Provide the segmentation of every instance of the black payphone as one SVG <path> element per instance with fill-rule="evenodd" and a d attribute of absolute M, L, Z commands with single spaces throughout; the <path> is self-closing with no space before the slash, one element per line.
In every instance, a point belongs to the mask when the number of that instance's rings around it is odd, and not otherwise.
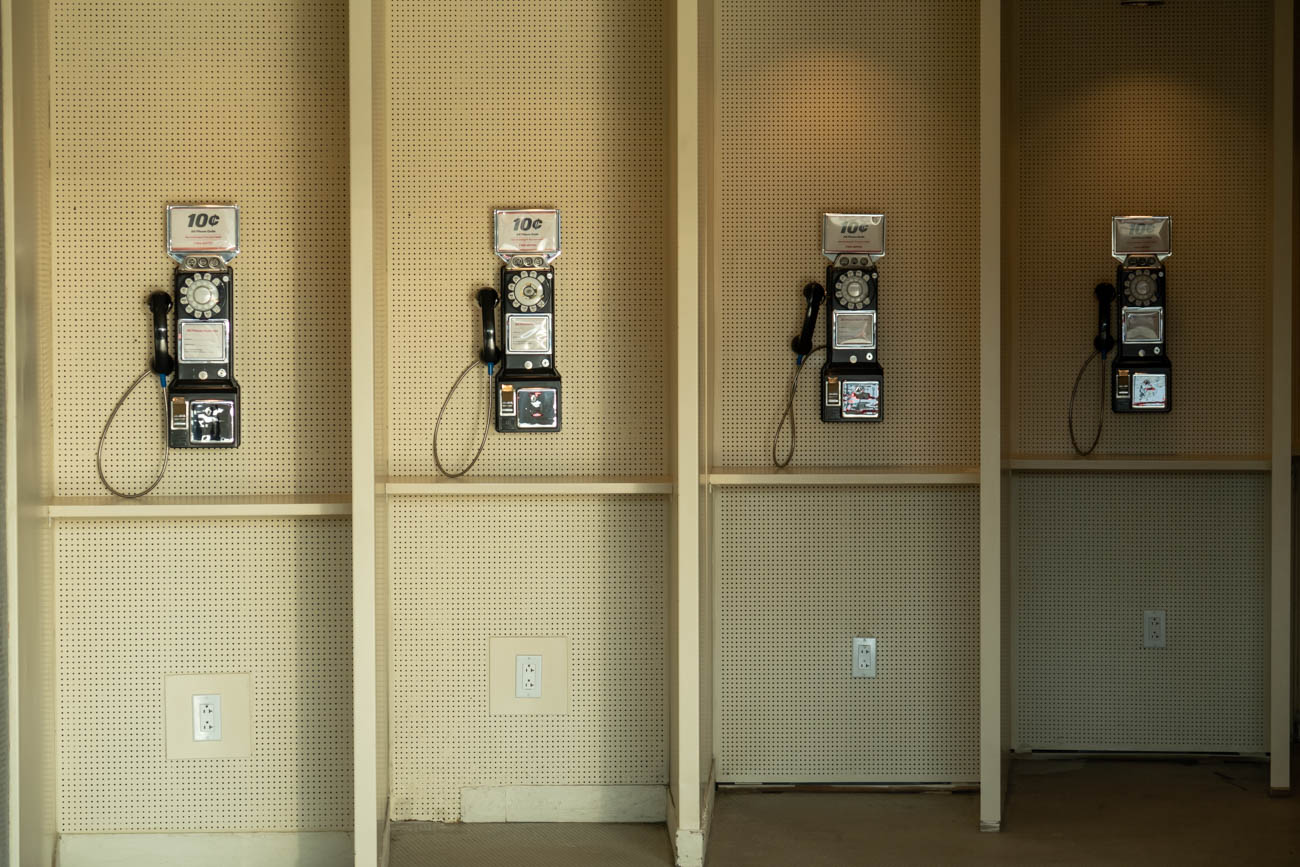
<path fill-rule="evenodd" d="M 234 272 L 229 263 L 239 252 L 239 208 L 234 204 L 168 205 L 165 210 L 165 251 L 174 261 L 171 295 L 158 290 L 150 294 L 152 360 L 149 369 L 140 375 L 118 400 L 101 431 L 96 456 L 97 472 L 104 487 L 117 496 L 135 499 L 152 491 L 164 477 L 170 448 L 237 448 L 241 438 L 240 386 L 234 377 Z M 147 487 L 136 493 L 122 492 L 108 482 L 103 469 L 103 448 L 112 422 L 131 393 L 151 373 L 159 377 L 163 408 L 163 456 L 158 474 Z M 170 352 L 169 329 L 176 333 L 176 353 Z"/>

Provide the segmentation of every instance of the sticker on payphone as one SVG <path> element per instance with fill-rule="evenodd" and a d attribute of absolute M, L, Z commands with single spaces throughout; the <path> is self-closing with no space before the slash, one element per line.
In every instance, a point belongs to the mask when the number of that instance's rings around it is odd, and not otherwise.
<path fill-rule="evenodd" d="M 842 397 L 841 412 L 845 418 L 865 418 L 872 419 L 880 417 L 880 391 L 881 383 L 877 381 L 846 381 L 842 383 L 841 393 Z"/>
<path fill-rule="evenodd" d="M 1167 376 L 1163 373 L 1150 373 L 1134 372 L 1132 380 L 1132 407 L 1136 409 L 1164 409 L 1167 405 Z"/>

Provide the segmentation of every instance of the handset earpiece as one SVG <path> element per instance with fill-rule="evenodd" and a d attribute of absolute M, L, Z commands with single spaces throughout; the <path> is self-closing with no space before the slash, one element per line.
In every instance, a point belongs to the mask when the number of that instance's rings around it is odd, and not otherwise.
<path fill-rule="evenodd" d="M 791 341 L 791 347 L 798 357 L 800 362 L 811 352 L 813 335 L 819 310 L 825 295 L 825 290 L 821 285 L 815 282 L 810 282 L 803 288 L 803 294 L 807 304 L 800 334 Z"/>
<path fill-rule="evenodd" d="M 483 345 L 480 354 L 480 358 L 485 364 L 493 365 L 500 361 L 502 353 L 496 341 L 496 330 L 495 309 L 499 301 L 499 294 L 491 288 L 484 287 L 477 291 L 477 300 L 482 312 Z"/>
<path fill-rule="evenodd" d="M 1111 333 L 1111 306 L 1116 294 L 1115 286 L 1109 283 L 1103 282 L 1096 285 L 1094 292 L 1098 302 L 1097 327 L 1097 333 L 1093 342 L 1094 347 L 1103 358 L 1116 344 L 1115 338 Z"/>
<path fill-rule="evenodd" d="M 169 351 L 169 338 L 167 316 L 172 307 L 172 299 L 166 292 L 156 291 L 150 294 L 148 303 L 153 317 L 153 355 L 151 363 L 151 370 L 160 376 L 170 375 L 175 370 L 175 363 Z"/>

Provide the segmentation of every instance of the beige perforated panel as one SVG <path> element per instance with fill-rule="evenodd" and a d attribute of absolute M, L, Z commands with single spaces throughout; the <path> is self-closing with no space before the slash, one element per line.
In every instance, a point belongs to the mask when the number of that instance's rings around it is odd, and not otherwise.
<path fill-rule="evenodd" d="M 1168 349 L 1173 367 L 1171 416 L 1109 416 L 1097 454 L 1254 454 L 1266 452 L 1270 82 L 1270 2 L 1243 0 L 1229 5 L 1185 1 L 1150 10 L 1091 0 L 1037 0 L 1021 3 L 1013 34 L 1020 68 L 1015 80 L 1014 113 L 1019 160 L 1014 172 L 1011 304 L 1015 310 L 1014 347 L 1009 359 L 1013 450 L 1024 454 L 1071 454 L 1065 416 L 1071 385 L 1096 333 L 1093 285 L 1116 278 L 1110 251 L 1110 217 L 1128 213 L 1172 215 L 1174 256 L 1168 261 Z M 1099 383 L 1093 368 L 1080 391 L 1080 421 L 1089 432 L 1097 419 Z"/>
<path fill-rule="evenodd" d="M 718 335 L 720 466 L 760 466 L 770 464 L 771 440 L 795 363 L 789 341 L 802 324 L 804 283 L 826 280 L 821 248 L 821 213 L 831 211 L 887 213 L 888 251 L 880 266 L 880 355 L 885 371 L 885 422 L 880 425 L 823 425 L 818 419 L 818 371 L 825 357 L 814 354 L 804 371 L 797 403 L 799 436 L 794 465 L 850 465 L 970 462 L 977 454 L 978 314 L 978 77 L 977 2 L 885 0 L 868 5 L 725 1 L 721 3 L 721 270 Z M 824 308 L 814 343 L 825 343 Z"/>
<path fill-rule="evenodd" d="M 171 266 L 163 251 L 163 207 L 173 201 L 232 201 L 241 205 L 242 253 L 235 261 L 235 375 L 242 387 L 242 445 L 236 450 L 175 450 L 159 493 L 266 494 L 347 491 L 348 482 L 348 286 L 345 2 L 218 0 L 202 3 L 140 2 L 53 2 L 53 95 L 55 414 L 56 482 L 58 495 L 104 494 L 95 475 L 94 452 L 100 429 L 116 399 L 149 361 L 149 291 L 171 289 Z M 161 424 L 157 386 L 144 382 L 116 422 L 106 455 L 110 478 L 121 487 L 138 490 L 155 473 Z"/>
<path fill-rule="evenodd" d="M 560 207 L 564 252 L 557 262 L 555 362 L 564 380 L 563 432 L 542 436 L 491 436 L 476 472 L 487 474 L 660 474 L 666 468 L 666 79 L 664 4 L 577 0 L 539 7 L 516 0 L 487 4 L 393 0 L 390 5 L 391 116 L 388 127 L 391 181 L 389 255 L 392 472 L 397 475 L 432 475 L 432 422 L 456 375 L 478 355 L 482 335 L 473 291 L 482 285 L 498 288 L 498 264 L 491 251 L 493 207 Z M 486 403 L 485 374 L 479 370 L 452 403 L 440 442 L 447 466 L 462 467 L 477 446 Z"/>
<path fill-rule="evenodd" d="M 1014 478 L 1016 611 L 1016 682 L 1017 742 L 1021 748 L 1257 752 L 1266 749 L 1267 624 L 1265 587 L 1268 570 L 1267 474 L 1133 474 L 1033 474 Z M 1149 609 L 1166 611 L 1167 645 L 1162 650 L 1142 647 L 1142 613 Z"/>
<path fill-rule="evenodd" d="M 56 525 L 58 668 L 59 812 L 61 832 L 339 830 L 351 828 L 351 605 L 349 527 L 343 520 L 67 521 Z M 249 759 L 169 760 L 165 757 L 164 675 L 250 672 L 253 686 L 253 754 Z"/>
<path fill-rule="evenodd" d="M 458 820 L 462 786 L 569 784 L 664 784 L 667 780 L 665 597 L 667 505 L 665 497 L 544 497 L 504 504 L 498 497 L 402 498 L 393 499 L 393 778 L 395 819 Z M 561 636 L 569 639 L 571 712 L 564 715 L 491 716 L 488 712 L 488 638 L 495 636 Z"/>
<path fill-rule="evenodd" d="M 757 782 L 833 781 L 840 782 L 965 781 L 978 777 L 978 493 L 974 487 L 899 487 L 824 489 L 735 488 L 718 490 L 720 558 L 719 780 Z M 877 678 L 851 678 L 851 645 L 854 636 L 877 638 Z"/>

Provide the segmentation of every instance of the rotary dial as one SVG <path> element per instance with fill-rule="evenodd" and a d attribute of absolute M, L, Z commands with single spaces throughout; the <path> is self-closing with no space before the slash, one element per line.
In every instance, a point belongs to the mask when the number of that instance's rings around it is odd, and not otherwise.
<path fill-rule="evenodd" d="M 181 302 L 184 306 L 187 313 L 199 318 L 210 318 L 215 313 L 220 313 L 221 309 L 219 305 L 220 294 L 215 277 L 206 275 L 200 276 L 196 275 L 186 279 L 181 289 Z"/>
<path fill-rule="evenodd" d="M 1145 306 L 1154 301 L 1156 294 L 1156 282 L 1154 276 L 1146 272 L 1136 272 L 1126 277 L 1124 289 L 1127 301 L 1131 304 Z"/>
<path fill-rule="evenodd" d="M 525 311 L 535 311 L 545 307 L 544 291 L 540 276 L 537 271 L 525 271 L 511 277 L 508 293 L 508 297 L 514 306 Z"/>
<path fill-rule="evenodd" d="M 837 281 L 835 288 L 836 297 L 843 307 L 851 309 L 861 309 L 871 300 L 870 281 L 875 278 L 874 272 L 869 275 L 860 270 L 850 270 L 841 275 Z"/>

